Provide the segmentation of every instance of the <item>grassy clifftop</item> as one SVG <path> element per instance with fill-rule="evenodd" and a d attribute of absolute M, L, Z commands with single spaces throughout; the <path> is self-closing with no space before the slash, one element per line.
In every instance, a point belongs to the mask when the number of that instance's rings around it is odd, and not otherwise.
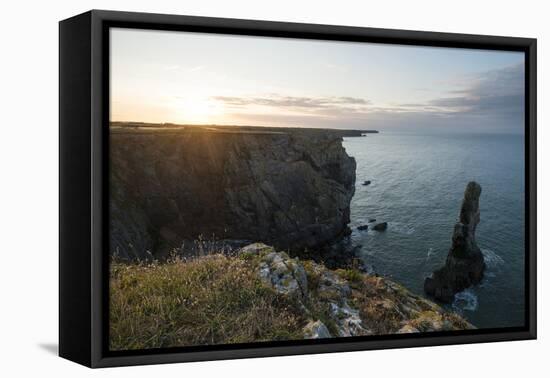
<path fill-rule="evenodd" d="M 473 327 L 458 315 L 446 311 L 432 302 L 411 293 L 401 286 L 386 279 L 354 270 L 330 270 L 320 264 L 290 258 L 285 252 L 277 252 L 271 247 L 257 243 L 244 248 L 234 257 L 215 254 L 186 261 L 177 258 L 165 263 L 133 264 L 112 262 L 110 277 L 110 350 L 123 350 L 180 346 L 237 343 L 298 339 L 468 329 Z"/>

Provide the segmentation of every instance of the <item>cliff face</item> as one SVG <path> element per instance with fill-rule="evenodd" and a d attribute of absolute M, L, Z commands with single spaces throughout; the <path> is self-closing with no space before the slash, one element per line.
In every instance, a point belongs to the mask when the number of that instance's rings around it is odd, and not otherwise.
<path fill-rule="evenodd" d="M 283 129 L 279 132 L 264 132 L 260 130 L 234 131 L 213 128 L 206 130 L 137 130 L 112 130 L 110 142 L 111 234 L 111 252 L 123 258 L 146 258 L 148 250 L 157 255 L 195 240 L 237 240 L 262 241 L 282 249 L 301 250 L 326 244 L 344 233 L 348 230 L 350 201 L 354 193 L 355 173 L 355 160 L 346 154 L 339 134 L 321 130 Z"/>

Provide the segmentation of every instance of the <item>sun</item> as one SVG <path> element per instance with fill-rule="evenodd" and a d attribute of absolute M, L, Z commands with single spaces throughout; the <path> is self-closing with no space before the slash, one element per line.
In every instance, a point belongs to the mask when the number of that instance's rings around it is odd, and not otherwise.
<path fill-rule="evenodd" d="M 179 120 L 184 123 L 201 124 L 211 123 L 218 117 L 223 114 L 223 105 L 207 97 L 190 95 L 178 99 L 174 105 L 175 109 L 174 110 L 178 119 Z"/>

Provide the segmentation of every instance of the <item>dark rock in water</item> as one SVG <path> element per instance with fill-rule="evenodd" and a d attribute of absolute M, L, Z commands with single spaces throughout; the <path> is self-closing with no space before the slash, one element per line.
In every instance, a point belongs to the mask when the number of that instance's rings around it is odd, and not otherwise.
<path fill-rule="evenodd" d="M 352 234 L 352 231 L 350 227 L 346 227 L 339 236 L 343 237 L 348 236 Z"/>
<path fill-rule="evenodd" d="M 368 227 L 370 226 L 366 225 L 360 225 L 362 226 L 358 226 L 357 229 L 361 231 L 366 230 L 368 230 Z"/>
<path fill-rule="evenodd" d="M 369 180 L 367 180 L 362 183 L 363 186 L 367 186 L 371 184 L 371 181 Z"/>
<path fill-rule="evenodd" d="M 485 267 L 483 255 L 475 240 L 475 234 L 476 228 L 480 220 L 479 199 L 481 192 L 481 186 L 475 182 L 469 182 L 466 188 L 458 221 L 455 225 L 452 237 L 452 245 L 448 254 L 446 262 L 444 266 L 438 270 L 434 271 L 432 277 L 425 278 L 424 289 L 426 293 L 444 302 L 452 302 L 455 294 L 481 281 Z"/>
<path fill-rule="evenodd" d="M 370 218 L 368 222 L 371 223 L 376 222 L 376 219 L 375 218 L 371 218 L 371 220 Z"/>
<path fill-rule="evenodd" d="M 386 222 L 382 222 L 373 226 L 373 229 L 377 231 L 385 231 L 387 229 L 388 223 Z"/>

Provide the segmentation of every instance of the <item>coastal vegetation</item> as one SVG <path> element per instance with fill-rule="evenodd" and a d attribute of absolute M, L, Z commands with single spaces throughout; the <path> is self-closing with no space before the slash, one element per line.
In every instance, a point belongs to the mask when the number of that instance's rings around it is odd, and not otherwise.
<path fill-rule="evenodd" d="M 323 264 L 293 258 L 265 244 L 253 243 L 230 256 L 213 252 L 207 255 L 186 260 L 176 256 L 164 262 L 112 262 L 110 272 L 110 350 L 125 350 L 197 345 L 206 345 L 355 336 L 471 329 L 472 325 L 459 316 L 442 308 L 436 304 L 410 292 L 399 284 L 373 274 L 367 274 L 355 269 L 327 269 Z"/>

